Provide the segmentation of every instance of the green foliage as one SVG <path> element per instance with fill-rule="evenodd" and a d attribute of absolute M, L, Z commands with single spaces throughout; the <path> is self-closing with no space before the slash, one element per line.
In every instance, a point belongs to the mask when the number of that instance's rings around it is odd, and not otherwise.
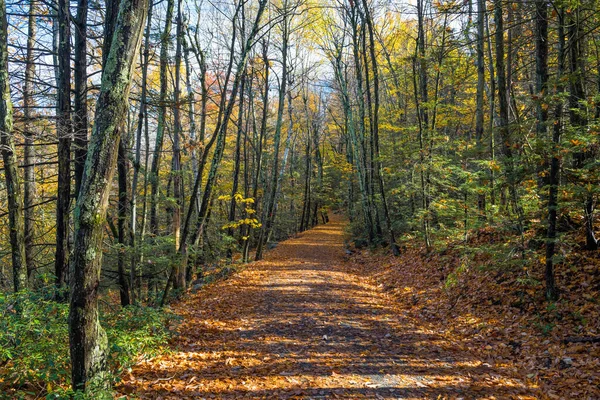
<path fill-rule="evenodd" d="M 52 291 L 38 292 L 26 292 L 10 295 L 0 294 L 0 398 L 23 398 L 29 396 L 46 395 L 47 399 L 66 398 L 85 398 L 74 394 L 68 388 L 70 384 L 70 368 L 68 326 L 68 304 L 52 301 Z M 170 334 L 168 326 L 174 316 L 161 310 L 144 307 L 128 307 L 114 312 L 106 312 L 101 315 L 101 323 L 106 329 L 109 340 L 109 365 L 114 381 L 118 380 L 118 375 L 131 366 L 140 355 L 151 356 L 161 351 Z"/>

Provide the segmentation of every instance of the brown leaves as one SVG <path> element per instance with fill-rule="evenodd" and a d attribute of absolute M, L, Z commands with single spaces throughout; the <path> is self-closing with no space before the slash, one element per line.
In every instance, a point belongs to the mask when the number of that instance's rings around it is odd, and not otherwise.
<path fill-rule="evenodd" d="M 356 261 L 363 261 L 363 265 L 344 261 L 342 222 L 335 219 L 331 224 L 319 227 L 281 244 L 261 262 L 252 264 L 229 279 L 204 288 L 174 307 L 184 320 L 172 344 L 173 352 L 139 364 L 131 376 L 126 376 L 119 390 L 122 394 L 154 399 L 209 398 L 287 398 L 291 399 L 324 398 L 358 399 L 363 398 L 528 398 L 529 389 L 509 367 L 510 349 L 487 340 L 488 329 L 481 324 L 490 322 L 474 313 L 458 320 L 440 319 L 441 312 L 450 312 L 447 302 L 450 297 L 442 290 L 431 291 L 440 285 L 439 272 L 434 268 L 428 273 L 418 252 L 406 253 L 402 259 L 407 265 L 400 267 L 397 259 L 360 254 Z M 462 340 L 462 330 L 475 340 L 469 343 Z M 399 301 L 393 299 L 388 293 L 394 293 Z M 501 332 L 491 330 L 499 338 Z"/>
<path fill-rule="evenodd" d="M 600 281 L 591 271 L 597 271 L 598 259 L 570 261 L 568 265 L 580 265 L 580 268 L 559 266 L 557 272 L 563 292 L 561 301 L 549 307 L 543 298 L 543 291 L 539 283 L 543 269 L 527 272 L 528 280 L 519 280 L 520 273 L 473 269 L 460 272 L 451 288 L 444 284 L 448 276 L 460 266 L 460 251 L 451 251 L 443 256 L 422 254 L 419 249 L 409 249 L 399 258 L 365 252 L 357 255 L 352 261 L 356 271 L 394 295 L 408 317 L 436 332 L 455 345 L 458 350 L 466 350 L 492 368 L 502 371 L 504 377 L 517 379 L 533 387 L 539 386 L 548 398 L 600 398 L 600 343 L 563 343 L 564 339 L 569 337 L 592 338 L 600 334 L 600 306 L 592 298 L 598 298 Z M 489 230 L 480 232 L 479 241 L 498 240 L 495 233 Z M 485 254 L 480 254 L 480 263 L 486 262 Z"/>

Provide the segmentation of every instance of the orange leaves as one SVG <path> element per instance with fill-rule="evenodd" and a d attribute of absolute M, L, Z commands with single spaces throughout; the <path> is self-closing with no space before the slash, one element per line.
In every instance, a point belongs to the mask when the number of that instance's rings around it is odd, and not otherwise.
<path fill-rule="evenodd" d="M 461 260 L 451 251 L 444 257 L 433 255 L 425 256 L 415 249 L 407 249 L 400 258 L 362 253 L 351 259 L 344 259 L 342 223 L 334 218 L 334 222 L 307 232 L 281 244 L 261 262 L 253 263 L 230 279 L 210 285 L 173 306 L 183 320 L 169 354 L 138 364 L 118 388 L 122 394 L 144 399 L 240 398 L 312 398 L 369 399 L 407 397 L 412 398 L 533 398 L 536 383 L 519 370 L 535 371 L 545 383 L 551 370 L 559 380 L 566 376 L 557 366 L 568 357 L 574 361 L 568 372 L 578 371 L 586 354 L 578 343 L 566 351 L 552 339 L 544 345 L 524 314 L 511 309 L 507 291 L 515 282 L 498 283 L 493 273 L 478 275 L 478 268 L 469 268 L 457 276 L 457 285 L 451 290 L 444 289 L 442 282 Z M 539 370 L 539 346 L 549 349 L 552 369 Z M 572 373 L 567 379 L 576 379 L 575 386 L 583 380 Z"/>

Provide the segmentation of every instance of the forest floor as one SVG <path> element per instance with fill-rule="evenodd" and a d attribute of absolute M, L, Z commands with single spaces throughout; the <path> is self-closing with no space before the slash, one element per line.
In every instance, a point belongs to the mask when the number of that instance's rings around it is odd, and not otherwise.
<path fill-rule="evenodd" d="M 252 263 L 226 280 L 210 285 L 173 306 L 174 311 L 183 318 L 169 353 L 138 363 L 117 388 L 119 394 L 133 398 L 171 399 L 194 398 L 269 398 L 326 399 L 333 398 L 408 399 L 539 398 L 539 390 L 515 376 L 513 365 L 489 363 L 486 353 L 464 348 L 436 331 L 435 326 L 408 315 L 402 304 L 377 284 L 360 273 L 346 255 L 344 248 L 344 221 L 334 216 L 332 221 L 284 242 L 267 254 L 264 261 Z"/>

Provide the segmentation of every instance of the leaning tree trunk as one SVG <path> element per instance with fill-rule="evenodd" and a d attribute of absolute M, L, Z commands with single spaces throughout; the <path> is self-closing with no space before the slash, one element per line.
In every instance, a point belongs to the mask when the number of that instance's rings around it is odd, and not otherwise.
<path fill-rule="evenodd" d="M 7 25 L 6 5 L 4 0 L 0 0 L 0 88 L 1 92 L 0 109 L 0 142 L 4 165 L 4 173 L 7 190 L 9 219 L 10 238 L 13 272 L 13 285 L 15 293 L 27 287 L 27 278 L 25 266 L 26 258 L 23 213 L 23 206 L 20 189 L 19 174 L 18 175 L 13 129 L 13 123 L 12 104 L 10 94 L 10 82 L 8 74 Z"/>
<path fill-rule="evenodd" d="M 75 237 L 71 262 L 71 291 L 69 321 L 69 331 L 73 389 L 87 391 L 91 388 L 109 389 L 107 365 L 107 337 L 98 320 L 98 305 L 99 287 L 102 253 L 102 241 L 111 186 L 114 175 L 122 127 L 126 119 L 129 93 L 132 77 L 133 60 L 140 47 L 142 29 L 144 25 L 148 6 L 148 0 L 121 0 L 120 8 L 111 46 L 103 72 L 100 92 L 96 107 L 94 128 L 86 160 L 82 184 L 74 213 Z"/>

